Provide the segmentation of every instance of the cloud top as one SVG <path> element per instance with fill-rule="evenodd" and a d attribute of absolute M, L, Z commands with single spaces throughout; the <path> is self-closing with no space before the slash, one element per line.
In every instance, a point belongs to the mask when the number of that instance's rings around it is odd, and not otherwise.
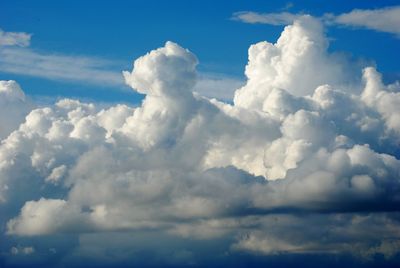
<path fill-rule="evenodd" d="M 126 83 L 135 89 L 140 93 L 150 95 L 165 95 L 172 94 L 177 95 L 184 93 L 181 91 L 188 91 L 194 86 L 196 77 L 195 68 L 198 62 L 195 56 L 187 50 L 172 42 L 168 41 L 165 46 L 151 52 L 135 61 L 132 73 L 126 72 L 123 73 Z M 173 90 L 177 92 L 167 92 Z"/>

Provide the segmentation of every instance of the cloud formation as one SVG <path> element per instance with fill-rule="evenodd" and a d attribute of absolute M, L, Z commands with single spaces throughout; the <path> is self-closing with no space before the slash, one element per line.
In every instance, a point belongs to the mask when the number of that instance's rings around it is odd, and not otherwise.
<path fill-rule="evenodd" d="M 26 47 L 30 45 L 31 34 L 26 33 L 22 32 L 6 32 L 1 29 L 0 30 L 0 47 L 3 46 L 15 46 Z"/>
<path fill-rule="evenodd" d="M 261 42 L 251 46 L 246 71 L 247 83 L 236 91 L 233 105 L 192 93 L 197 81 L 196 67 L 198 60 L 194 54 L 171 41 L 134 61 L 132 71 L 123 72 L 126 84 L 145 96 L 141 106 L 135 108 L 120 104 L 103 110 L 95 105 L 67 99 L 61 100 L 52 106 L 33 109 L 11 135 L 5 135 L 0 147 L 0 204 L 5 212 L 0 219 L 6 227 L 7 237 L 25 237 L 47 235 L 77 234 L 81 236 L 81 249 L 86 247 L 84 238 L 88 233 L 131 232 L 156 232 L 159 237 L 172 236 L 180 239 L 217 240 L 227 236 L 235 238 L 225 250 L 251 252 L 259 254 L 324 252 L 337 254 L 347 253 L 367 258 L 381 253 L 389 259 L 399 252 L 398 214 L 400 181 L 400 164 L 398 147 L 400 135 L 400 88 L 398 83 L 385 85 L 376 69 L 370 66 L 355 72 L 356 66 L 327 52 L 328 42 L 320 22 L 308 16 L 303 16 L 285 28 L 276 44 Z M 6 95 L 17 96 L 6 100 L 17 107 L 23 94 L 14 82 L 2 82 L 7 84 Z M 180 251 L 176 256 L 193 261 L 194 254 Z"/>
<path fill-rule="evenodd" d="M 24 93 L 18 84 L 14 81 L 0 81 L 0 140 L 7 137 L 13 130 L 17 129 L 19 125 L 23 122 L 26 116 L 32 109 L 34 107 L 30 100 L 26 97 Z"/>
<path fill-rule="evenodd" d="M 400 6 L 392 6 L 379 9 L 355 9 L 349 12 L 336 15 L 329 13 L 325 14 L 319 19 L 327 25 L 338 25 L 356 28 L 363 28 L 383 32 L 394 34 L 400 37 Z M 255 23 L 274 25 L 287 25 L 292 24 L 295 20 L 304 15 L 305 14 L 299 13 L 282 12 L 280 13 L 261 13 L 249 11 L 239 11 L 241 12 L 236 12 L 232 15 L 232 19 L 246 23 L 257 24 Z"/>
<path fill-rule="evenodd" d="M 95 85 L 103 87 L 113 87 L 119 89 L 124 88 L 124 80 L 119 71 L 115 70 L 119 63 L 111 60 L 90 56 L 81 56 L 39 52 L 29 47 L 30 43 L 31 35 L 23 32 L 5 32 L 0 29 L 0 71 L 4 72 L 53 80 Z M 194 91 L 204 96 L 221 100 L 231 101 L 233 97 L 235 89 L 245 83 L 237 78 L 215 73 L 205 73 L 199 75 Z"/>
<path fill-rule="evenodd" d="M 370 10 L 355 9 L 348 13 L 339 14 L 333 18 L 334 23 L 347 26 L 364 28 L 373 30 L 378 31 L 390 33 L 394 34 L 400 37 L 400 6 L 394 6 L 378 9 L 368 9 Z"/>
<path fill-rule="evenodd" d="M 110 61 L 88 57 L 61 55 L 39 53 L 29 48 L 7 47 L 0 48 L 0 70 L 3 72 L 38 77 L 53 80 L 69 81 L 92 84 L 102 86 L 113 86 L 115 87 L 123 85 L 123 80 L 118 72 L 110 70 L 114 64 Z"/>
<path fill-rule="evenodd" d="M 248 11 L 239 11 L 241 12 L 236 12 L 232 15 L 232 19 L 235 20 L 247 23 L 256 24 L 256 23 L 274 25 L 287 25 L 293 23 L 293 21 L 300 17 L 301 15 L 291 13 L 287 12 L 275 13 L 260 13 Z"/>

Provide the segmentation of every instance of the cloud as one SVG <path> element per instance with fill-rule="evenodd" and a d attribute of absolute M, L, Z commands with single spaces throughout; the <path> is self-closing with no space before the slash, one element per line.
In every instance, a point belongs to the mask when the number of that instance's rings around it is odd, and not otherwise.
<path fill-rule="evenodd" d="M 32 109 L 34 107 L 30 100 L 26 97 L 24 93 L 18 84 L 14 81 L 10 80 L 11 81 L 0 81 L 0 140 L 6 137 L 14 130 L 24 121 L 25 117 Z"/>
<path fill-rule="evenodd" d="M 10 251 L 12 255 L 16 255 L 20 254 L 27 255 L 33 254 L 35 251 L 36 250 L 32 247 L 21 247 L 19 246 L 15 247 L 16 246 L 12 247 Z"/>
<path fill-rule="evenodd" d="M 8 73 L 12 73 L 44 78 L 54 80 L 68 81 L 92 84 L 102 86 L 108 86 L 119 87 L 123 86 L 123 80 L 119 72 L 111 70 L 116 67 L 116 63 L 108 60 L 92 57 L 42 53 L 26 47 L 30 47 L 31 34 L 20 32 L 5 32 L 0 29 L 0 71 Z"/>
<path fill-rule="evenodd" d="M 0 47 L 3 46 L 15 46 L 26 47 L 30 45 L 30 40 L 32 35 L 27 33 L 21 32 L 6 32 L 1 29 L 0 30 Z"/>
<path fill-rule="evenodd" d="M 196 77 L 195 68 L 198 63 L 197 58 L 186 50 L 174 43 L 168 41 L 163 48 L 151 51 L 150 53 L 137 59 L 134 63 L 134 68 L 132 72 L 124 71 L 123 74 L 127 84 L 140 93 L 152 96 L 179 97 L 176 95 L 187 95 L 194 86 Z"/>
<path fill-rule="evenodd" d="M 123 72 L 126 84 L 146 96 L 140 106 L 117 105 L 106 108 L 94 104 L 65 99 L 51 105 L 32 109 L 21 124 L 2 140 L 0 147 L 0 205 L 4 211 L 0 219 L 9 240 L 39 236 L 77 238 L 76 255 L 66 255 L 75 260 L 83 255 L 95 258 L 107 251 L 119 261 L 138 255 L 132 251 L 132 241 L 161 241 L 159 246 L 149 245 L 158 254 L 172 253 L 176 260 L 197 261 L 199 250 L 187 251 L 190 243 L 206 243 L 222 245 L 221 255 L 241 251 L 259 254 L 350 254 L 366 259 L 382 254 L 387 258 L 395 258 L 399 251 L 398 216 L 400 180 L 400 156 L 397 147 L 400 138 L 399 107 L 400 89 L 398 83 L 385 85 L 376 68 L 360 66 L 328 52 L 328 42 L 320 22 L 309 16 L 303 16 L 285 28 L 276 43 L 262 42 L 250 46 L 245 84 L 236 91 L 233 103 L 227 103 L 193 93 L 199 76 L 196 70 L 198 59 L 191 51 L 171 42 L 135 60 L 132 70 Z M 105 243 L 113 233 L 130 234 L 136 238 L 122 237 L 112 245 Z M 12 101 L 24 95 L 13 86 L 9 94 L 16 96 Z M 215 256 L 213 249 L 206 252 Z"/>
<path fill-rule="evenodd" d="M 377 31 L 391 33 L 400 36 L 400 31 L 399 27 L 400 23 L 400 6 L 394 6 L 378 9 L 371 9 L 367 10 L 357 9 L 353 10 L 350 12 L 337 15 L 332 18 L 333 22 L 337 24 L 346 26 L 364 28 L 373 30 Z"/>
<path fill-rule="evenodd" d="M 288 12 L 274 13 L 260 13 L 248 11 L 239 11 L 241 12 L 236 12 L 232 15 L 232 19 L 246 23 L 257 24 L 255 23 L 274 25 L 286 25 L 290 24 L 299 17 L 302 15 L 300 14 L 293 14 Z"/>
<path fill-rule="evenodd" d="M 14 33 L 2 32 L 0 29 L 0 71 L 8 73 L 37 77 L 58 81 L 65 81 L 102 86 L 119 88 L 124 87 L 124 80 L 119 71 L 114 71 L 118 63 L 100 58 L 84 56 L 75 56 L 59 54 L 50 54 L 36 51 L 29 48 L 19 48 L 15 46 L 28 47 L 30 44 L 30 39 L 31 35 L 24 33 Z M 205 96 L 230 101 L 232 100 L 235 89 L 244 84 L 239 79 L 216 73 L 205 73 L 200 75 L 198 82 L 193 90 Z"/>
<path fill-rule="evenodd" d="M 0 49 L 0 70 L 4 72 L 12 73 L 42 78 L 59 81 L 65 81 L 111 87 L 121 88 L 124 84 L 123 78 L 119 72 L 110 70 L 110 68 L 114 68 L 115 64 L 111 61 L 91 57 L 77 56 L 57 55 L 38 53 L 29 49 L 14 48 Z M 208 97 L 213 97 L 222 100 L 232 100 L 235 89 L 244 83 L 241 80 L 221 74 L 206 74 L 201 74 L 194 90 Z"/>
<path fill-rule="evenodd" d="M 244 233 L 236 244 L 232 245 L 233 250 L 245 251 L 260 254 L 272 255 L 277 254 L 320 254 L 325 253 L 336 254 L 339 252 L 343 252 L 364 260 L 371 260 L 378 254 L 383 255 L 385 259 L 389 259 L 400 252 L 400 246 L 398 238 L 398 234 L 393 233 L 392 227 L 398 224 L 388 215 L 358 214 L 336 214 L 327 216 L 315 215 L 306 218 L 294 216 L 282 215 L 274 215 L 269 217 L 265 217 L 259 221 L 260 227 L 258 231 Z M 371 242 L 371 232 L 380 232 L 381 238 Z M 307 226 L 311 220 L 314 224 Z M 320 240 L 324 240 L 323 244 Z"/>
<path fill-rule="evenodd" d="M 356 28 L 363 28 L 383 32 L 394 34 L 398 36 L 400 33 L 399 27 L 400 23 L 400 6 L 392 6 L 379 9 L 355 9 L 350 12 L 336 15 L 331 13 L 324 14 L 319 19 L 327 25 L 338 25 Z M 246 23 L 257 24 L 255 23 L 273 25 L 287 25 L 292 24 L 295 20 L 304 15 L 305 14 L 299 13 L 282 12 L 278 13 L 261 13 L 249 11 L 242 11 L 233 13 L 232 19 Z"/>
<path fill-rule="evenodd" d="M 302 96 L 312 93 L 316 87 L 325 83 L 337 86 L 353 83 L 352 79 L 357 75 L 353 68 L 353 64 L 335 55 L 328 55 L 326 52 L 328 42 L 323 33 L 322 25 L 315 19 L 305 14 L 302 19 L 295 22 L 292 26 L 288 26 L 274 45 L 268 42 L 260 42 L 249 47 L 249 62 L 246 68 L 245 73 L 249 80 L 247 84 L 235 93 L 235 104 L 242 106 L 246 106 L 263 105 L 260 103 L 256 104 L 255 102 L 261 102 L 266 99 L 262 95 L 269 95 L 271 89 L 284 89 L 293 95 L 298 96 Z M 318 76 L 314 75 L 318 72 Z"/>
<path fill-rule="evenodd" d="M 109 61 L 88 57 L 72 56 L 48 54 L 39 53 L 29 48 L 0 48 L 0 70 L 3 72 L 26 75 L 54 80 L 68 81 L 105 86 L 121 87 L 124 84 L 119 73 L 110 69 L 114 64 Z"/>

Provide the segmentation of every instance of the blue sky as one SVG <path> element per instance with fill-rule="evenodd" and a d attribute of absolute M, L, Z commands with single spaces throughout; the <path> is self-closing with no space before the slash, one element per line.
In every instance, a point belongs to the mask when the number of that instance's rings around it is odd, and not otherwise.
<path fill-rule="evenodd" d="M 1 0 L 0 5 L 0 267 L 326 267 L 400 267 L 400 68 L 399 63 L 400 33 L 400 1 L 210 1 L 49 1 Z"/>
<path fill-rule="evenodd" d="M 235 78 L 240 81 L 244 80 L 244 67 L 247 62 L 247 50 L 249 45 L 264 40 L 275 43 L 284 25 L 248 24 L 231 19 L 233 14 L 240 11 L 252 11 L 262 13 L 277 13 L 281 12 L 304 13 L 319 17 L 327 13 L 339 14 L 349 12 L 354 9 L 373 9 L 396 5 L 399 1 L 346 1 L 346 5 L 339 1 L 324 2 L 320 1 L 298 1 L 294 2 L 272 1 L 120 1 L 115 2 L 97 1 L 95 5 L 91 2 L 73 1 L 56 2 L 52 1 L 12 1 L 4 0 L 0 5 L 0 26 L 4 31 L 15 32 L 24 32 L 32 34 L 30 49 L 38 53 L 106 59 L 110 62 L 103 68 L 117 73 L 131 68 L 132 61 L 149 50 L 160 46 L 169 40 L 173 41 L 189 49 L 196 54 L 200 61 L 198 69 L 202 72 Z M 396 56 L 400 39 L 394 35 L 366 29 L 354 29 L 354 27 L 332 26 L 327 29 L 327 34 L 331 38 L 330 49 L 334 51 L 344 51 L 354 57 L 374 61 L 387 80 L 391 82 L 400 76 Z M 107 85 L 79 82 L 62 79 L 48 79 L 0 71 L 0 79 L 17 79 L 28 94 L 34 96 L 58 96 L 110 102 L 123 101 L 136 104 L 141 98 L 123 85 Z"/>

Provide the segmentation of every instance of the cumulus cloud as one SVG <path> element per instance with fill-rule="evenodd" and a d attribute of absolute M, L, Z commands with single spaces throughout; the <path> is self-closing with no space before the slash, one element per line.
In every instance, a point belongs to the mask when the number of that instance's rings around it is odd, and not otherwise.
<path fill-rule="evenodd" d="M 11 81 L 0 81 L 0 140 L 8 136 L 13 130 L 17 129 L 20 124 L 24 121 L 25 117 L 32 109 L 33 105 L 29 99 L 25 95 L 18 84 L 14 81 L 10 80 Z"/>
<path fill-rule="evenodd" d="M 288 26 L 274 45 L 265 41 L 252 45 L 249 49 L 249 62 L 246 68 L 245 73 L 248 78 L 248 83 L 241 89 L 235 92 L 235 104 L 246 107 L 249 106 L 261 105 L 267 95 L 275 88 L 276 90 L 283 89 L 295 96 L 302 96 L 311 94 L 318 85 L 327 84 L 338 86 L 345 86 L 352 81 L 348 74 L 353 73 L 351 68 L 347 68 L 345 62 L 339 62 L 343 59 L 326 54 L 328 43 L 324 35 L 322 25 L 316 20 L 309 16 L 305 16 L 300 20 L 296 21 L 292 26 Z"/>
<path fill-rule="evenodd" d="M 229 249 L 266 254 L 322 252 L 327 253 L 347 253 L 367 257 L 379 254 L 392 258 L 399 251 L 398 222 L 400 160 L 397 148 L 400 136 L 399 107 L 400 90 L 398 84 L 384 85 L 376 68 L 369 67 L 352 72 L 356 66 L 327 52 L 328 41 L 318 20 L 305 15 L 285 28 L 276 44 L 261 42 L 250 47 L 246 84 L 236 91 L 233 105 L 192 93 L 198 78 L 196 67 L 198 60 L 192 52 L 171 41 L 137 59 L 132 70 L 123 72 L 126 84 L 146 96 L 139 108 L 120 105 L 102 109 L 96 105 L 65 99 L 51 106 L 33 109 L 13 132 L 3 139 L 0 149 L 0 202 L 6 213 L 1 218 L 9 237 L 114 232 L 156 232 L 160 237 L 171 236 L 204 240 L 220 239 L 228 235 L 235 238 Z M 22 97 L 23 93 L 17 90 L 11 94 Z M 366 221 L 359 218 L 368 212 Z M 325 240 L 320 242 L 321 235 L 326 235 Z"/>

